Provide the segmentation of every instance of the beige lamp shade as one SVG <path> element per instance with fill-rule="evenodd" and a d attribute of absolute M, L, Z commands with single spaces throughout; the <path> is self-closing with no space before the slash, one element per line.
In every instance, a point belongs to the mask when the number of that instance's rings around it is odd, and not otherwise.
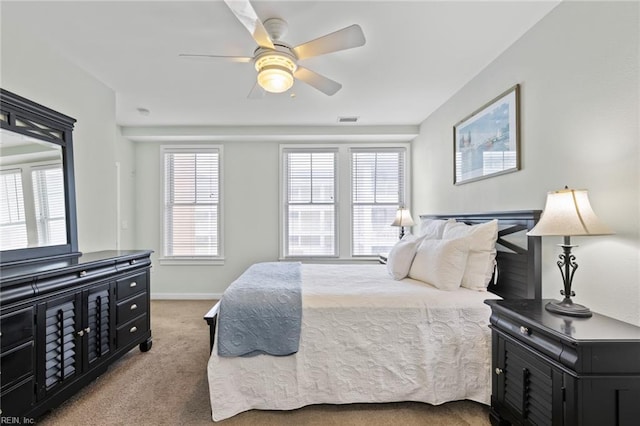
<path fill-rule="evenodd" d="M 533 236 L 565 236 L 604 235 L 613 234 L 612 230 L 601 221 L 594 212 L 589 202 L 587 190 L 579 190 L 569 189 L 565 187 L 565 189 L 554 191 L 548 193 L 545 208 L 538 223 L 526 234 Z"/>
<path fill-rule="evenodd" d="M 395 219 L 391 225 L 392 226 L 409 227 L 415 225 L 415 224 L 412 218 L 409 210 L 405 208 L 398 208 Z"/>

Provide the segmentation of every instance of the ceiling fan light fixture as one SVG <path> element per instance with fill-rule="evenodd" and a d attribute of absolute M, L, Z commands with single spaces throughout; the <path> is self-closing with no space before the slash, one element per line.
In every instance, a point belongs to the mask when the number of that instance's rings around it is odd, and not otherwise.
<path fill-rule="evenodd" d="M 265 90 L 272 93 L 281 93 L 285 92 L 291 88 L 294 82 L 293 72 L 296 70 L 297 66 L 293 59 L 287 55 L 279 52 L 270 52 L 257 58 L 255 62 L 255 67 L 258 72 L 257 79 L 259 85 Z"/>
<path fill-rule="evenodd" d="M 289 70 L 278 67 L 266 67 L 261 69 L 257 77 L 258 84 L 265 90 L 272 93 L 284 93 L 292 87 L 294 80 L 293 76 Z"/>
<path fill-rule="evenodd" d="M 287 22 L 281 18 L 273 17 L 262 22 L 253 7 L 250 0 L 224 0 L 230 10 L 249 33 L 258 46 L 253 53 L 253 57 L 212 55 L 204 54 L 180 54 L 181 57 L 204 58 L 223 58 L 235 62 L 253 62 L 257 72 L 257 82 L 248 97 L 255 98 L 262 95 L 266 92 L 281 93 L 288 91 L 297 79 L 329 96 L 333 95 L 342 88 L 341 84 L 307 68 L 297 66 L 297 61 L 362 46 L 367 42 L 360 25 L 354 24 L 298 45 L 293 47 L 281 40 L 287 32 L 288 28 Z"/>

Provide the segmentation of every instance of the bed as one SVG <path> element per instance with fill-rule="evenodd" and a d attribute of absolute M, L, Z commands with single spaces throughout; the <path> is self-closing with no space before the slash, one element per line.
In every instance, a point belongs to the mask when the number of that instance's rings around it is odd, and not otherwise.
<path fill-rule="evenodd" d="M 539 219 L 540 211 L 520 211 L 479 214 L 449 215 L 421 215 L 421 221 L 453 219 L 471 226 L 485 223 L 497 219 L 496 266 L 486 292 L 461 287 L 450 291 L 442 291 L 411 277 L 394 281 L 383 264 L 301 264 L 300 269 L 302 288 L 302 314 L 297 352 L 288 356 L 261 355 L 244 357 L 219 356 L 217 335 L 220 304 L 216 304 L 205 316 L 210 328 L 211 355 L 208 364 L 208 377 L 213 420 L 218 421 L 251 409 L 289 410 L 320 403 L 338 404 L 376 402 L 416 401 L 436 404 L 465 399 L 490 404 L 491 389 L 490 365 L 491 337 L 489 326 L 490 309 L 483 300 L 499 298 L 540 298 L 540 239 L 525 235 Z"/>

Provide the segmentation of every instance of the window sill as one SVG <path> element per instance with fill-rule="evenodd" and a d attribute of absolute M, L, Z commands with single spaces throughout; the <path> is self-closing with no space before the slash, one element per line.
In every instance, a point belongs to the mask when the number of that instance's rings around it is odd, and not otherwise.
<path fill-rule="evenodd" d="M 225 258 L 208 258 L 186 257 L 166 257 L 158 259 L 160 265 L 174 266 L 177 265 L 192 265 L 215 266 L 223 266 L 225 262 Z"/>
<path fill-rule="evenodd" d="M 291 262 L 314 263 L 321 264 L 361 264 L 378 263 L 378 257 L 364 257 L 342 258 L 336 258 L 293 257 L 281 257 L 277 260 L 284 262 L 288 261 Z"/>

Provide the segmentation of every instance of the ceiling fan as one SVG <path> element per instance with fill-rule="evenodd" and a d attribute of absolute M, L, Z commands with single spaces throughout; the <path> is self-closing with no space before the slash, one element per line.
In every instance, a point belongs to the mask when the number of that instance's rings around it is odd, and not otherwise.
<path fill-rule="evenodd" d="M 279 18 L 270 18 L 262 22 L 258 17 L 249 0 L 224 0 L 227 5 L 252 36 L 258 45 L 252 57 L 211 55 L 207 54 L 180 54 L 179 57 L 194 58 L 213 58 L 224 59 L 236 62 L 249 63 L 253 62 L 257 72 L 257 82 L 249 94 L 249 98 L 261 97 L 265 92 L 282 93 L 290 89 L 296 79 L 300 80 L 330 96 L 342 88 L 341 84 L 300 65 L 297 61 L 317 56 L 364 45 L 366 41 L 361 28 L 355 24 L 305 43 L 292 47 L 280 40 L 287 32 L 287 22 Z"/>

